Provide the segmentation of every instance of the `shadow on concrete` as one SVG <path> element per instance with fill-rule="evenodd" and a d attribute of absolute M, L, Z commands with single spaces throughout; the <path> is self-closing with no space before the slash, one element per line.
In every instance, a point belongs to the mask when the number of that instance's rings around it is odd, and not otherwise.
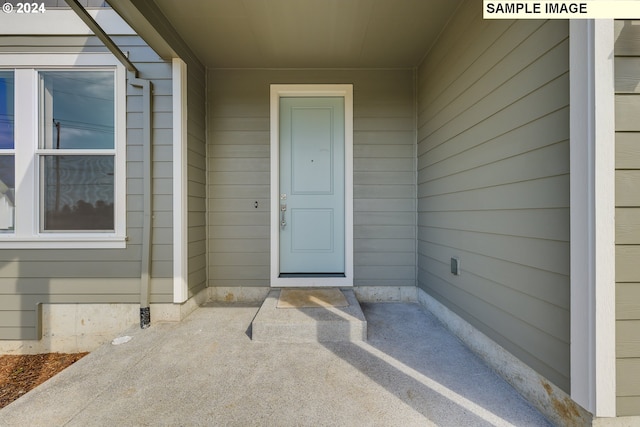
<path fill-rule="evenodd" d="M 347 342 L 350 333 L 346 322 L 336 337 L 336 341 L 322 341 L 323 346 L 432 422 L 438 425 L 545 426 L 551 425 L 508 384 L 498 376 L 456 338 L 449 333 L 439 321 L 416 304 L 396 303 L 361 304 L 367 321 L 368 337 L 366 342 Z M 326 311 L 319 315 L 318 309 L 303 311 L 309 316 L 325 320 L 329 316 L 343 316 L 339 308 L 333 307 L 331 315 Z"/>

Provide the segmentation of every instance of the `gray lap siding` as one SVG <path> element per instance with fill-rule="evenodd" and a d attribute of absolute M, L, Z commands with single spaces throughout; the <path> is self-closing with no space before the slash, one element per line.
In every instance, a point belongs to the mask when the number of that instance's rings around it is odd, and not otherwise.
<path fill-rule="evenodd" d="M 142 200 L 141 91 L 127 85 L 127 137 L 126 222 L 128 241 L 125 249 L 72 249 L 0 250 L 0 339 L 36 339 L 38 328 L 38 303 L 135 303 L 139 301 L 139 288 L 142 230 Z M 151 302 L 171 302 L 173 293 L 172 190 L 172 110 L 171 64 L 158 57 L 138 36 L 121 36 L 114 39 L 141 71 L 140 77 L 150 79 L 154 85 L 153 103 L 154 143 L 153 167 L 154 183 Z M 6 37 L 0 39 L 0 52 L 33 52 L 53 54 L 63 52 L 108 52 L 94 37 Z"/>
<path fill-rule="evenodd" d="M 269 84 L 319 83 L 352 83 L 354 90 L 354 285 L 359 286 L 415 286 L 415 127 L 413 70 L 210 70 L 208 76 L 209 133 L 208 154 L 208 205 L 209 287 L 242 286 L 269 286 L 270 268 L 269 188 L 270 173 Z"/>
<path fill-rule="evenodd" d="M 418 189 L 418 286 L 565 391 L 570 389 L 569 320 L 569 155 L 568 24 L 564 21 L 484 21 L 476 2 L 468 1 L 462 5 L 418 70 Z M 462 274 L 454 277 L 450 271 L 451 256 L 461 260 Z"/>

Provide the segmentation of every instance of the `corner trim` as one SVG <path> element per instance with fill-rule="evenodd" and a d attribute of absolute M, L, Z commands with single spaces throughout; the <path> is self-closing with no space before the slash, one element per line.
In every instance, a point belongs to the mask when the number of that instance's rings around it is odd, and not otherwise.
<path fill-rule="evenodd" d="M 571 398 L 598 417 L 616 417 L 615 264 L 615 128 L 613 55 L 614 41 L 613 20 L 571 20 L 569 24 L 570 34 L 570 138 L 571 304 Z"/>

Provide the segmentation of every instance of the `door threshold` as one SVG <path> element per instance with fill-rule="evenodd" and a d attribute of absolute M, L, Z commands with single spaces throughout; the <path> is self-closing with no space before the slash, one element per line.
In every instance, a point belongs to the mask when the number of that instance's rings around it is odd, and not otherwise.
<path fill-rule="evenodd" d="M 342 278 L 346 277 L 344 273 L 280 273 L 279 277 L 282 278 Z"/>

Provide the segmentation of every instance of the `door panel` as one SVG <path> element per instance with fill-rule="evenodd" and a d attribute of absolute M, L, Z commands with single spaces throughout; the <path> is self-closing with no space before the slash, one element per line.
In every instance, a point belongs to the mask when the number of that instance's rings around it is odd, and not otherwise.
<path fill-rule="evenodd" d="M 340 97 L 314 97 L 304 98 L 280 98 L 280 186 L 281 202 L 280 253 L 280 274 L 345 273 L 344 216 L 344 99 Z"/>
<path fill-rule="evenodd" d="M 329 195 L 333 193 L 333 177 L 334 159 L 332 155 L 334 141 L 331 134 L 332 116 L 332 108 L 291 108 L 291 138 L 294 143 L 291 148 L 291 194 L 299 195 L 304 194 L 322 194 Z"/>
<path fill-rule="evenodd" d="M 334 209 L 307 209 L 297 208 L 291 210 L 292 252 L 330 252 L 334 250 Z"/>

